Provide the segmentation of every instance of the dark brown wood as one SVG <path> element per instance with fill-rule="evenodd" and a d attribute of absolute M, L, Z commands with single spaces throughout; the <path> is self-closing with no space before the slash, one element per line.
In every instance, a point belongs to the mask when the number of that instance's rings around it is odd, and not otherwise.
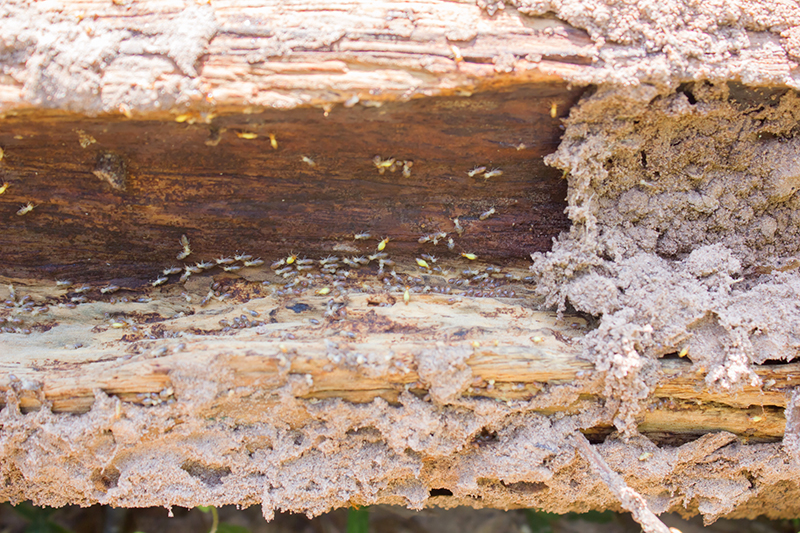
<path fill-rule="evenodd" d="M 477 253 L 494 261 L 526 259 L 531 252 L 548 250 L 553 237 L 569 226 L 564 210 L 567 185 L 557 170 L 544 166 L 542 157 L 553 150 L 560 136 L 560 117 L 550 117 L 552 101 L 563 115 L 581 92 L 556 83 L 463 97 L 443 97 L 388 104 L 375 108 L 337 106 L 327 114 L 313 108 L 218 116 L 183 115 L 171 120 L 129 120 L 118 117 L 89 118 L 69 115 L 7 116 L 0 137 L 5 152 L 0 171 L 9 188 L 0 198 L 2 274 L 18 277 L 77 277 L 83 281 L 152 276 L 165 266 L 176 263 L 180 235 L 188 235 L 194 252 L 190 262 L 240 250 L 272 260 L 291 251 L 316 257 L 340 248 L 373 252 L 379 238 L 390 237 L 393 251 L 408 256 L 425 252 L 439 254 Z M 447 231 L 456 241 L 455 251 L 416 242 L 422 234 Z M 372 157 L 413 161 L 410 178 L 402 175 L 402 163 L 380 175 Z M 487 178 L 466 174 L 476 165 L 502 169 L 502 176 Z M 370 232 L 367 243 L 353 242 L 354 233 Z M 465 231 L 458 237 L 451 219 L 458 216 Z M 15 214 L 28 201 L 36 207 L 24 216 Z M 484 221 L 478 216 L 493 207 L 497 213 Z M 272 148 L 270 134 L 276 137 L 277 149 Z"/>

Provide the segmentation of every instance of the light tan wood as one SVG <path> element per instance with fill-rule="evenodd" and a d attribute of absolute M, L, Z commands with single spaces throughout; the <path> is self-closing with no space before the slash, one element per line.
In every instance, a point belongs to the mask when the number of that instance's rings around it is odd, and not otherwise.
<path fill-rule="evenodd" d="M 406 306 L 398 293 L 389 307 L 375 307 L 376 295 L 350 294 L 347 321 L 329 321 L 322 315 L 327 297 L 310 295 L 287 300 L 274 297 L 257 298 L 241 303 L 216 302 L 204 307 L 188 304 L 194 314 L 158 321 L 159 328 L 174 339 L 124 341 L 128 330 L 109 327 L 109 320 L 97 320 L 112 308 L 116 314 L 130 308 L 158 309 L 165 315 L 181 304 L 177 288 L 146 304 L 94 302 L 80 305 L 78 315 L 67 309 L 55 309 L 59 324 L 48 333 L 61 333 L 65 338 L 83 332 L 86 349 L 52 348 L 42 336 L 3 335 L 0 339 L 9 348 L 0 359 L 0 391 L 15 390 L 23 410 L 36 410 L 45 402 L 56 412 L 85 412 L 93 405 L 95 389 L 140 405 L 152 393 L 180 400 L 183 393 L 174 382 L 187 368 L 208 369 L 208 380 L 220 391 L 216 409 L 226 412 L 226 391 L 244 387 L 259 391 L 260 399 L 284 386 L 293 375 L 301 385 L 293 393 L 312 402 L 331 397 L 354 402 L 368 402 L 378 397 L 394 402 L 405 389 L 423 397 L 441 383 L 419 368 L 433 361 L 452 360 L 468 371 L 466 382 L 458 383 L 457 368 L 441 371 L 441 381 L 454 380 L 461 389 L 451 400 L 488 399 L 505 402 L 530 402 L 539 413 L 576 412 L 601 398 L 603 376 L 595 372 L 592 364 L 580 358 L 580 340 L 589 331 L 582 317 L 557 318 L 553 313 L 537 311 L 524 299 L 474 298 L 416 294 Z M 783 433 L 787 391 L 800 384 L 800 364 L 766 365 L 755 369 L 765 387 L 744 386 L 738 391 L 716 390 L 704 386 L 704 373 L 685 359 L 660 360 L 662 377 L 648 402 L 639 428 L 643 433 L 681 435 L 724 430 L 752 439 L 779 439 Z M 222 335 L 218 320 L 252 311 L 277 318 L 277 322 Z M 555 390 L 571 387 L 568 404 L 553 400 Z M 286 309 L 288 304 L 309 306 L 300 316 Z M 190 333 L 190 327 L 210 332 L 203 335 Z M 232 417 L 250 416 L 239 407 Z M 10 354 L 26 354 L 22 359 Z"/>
<path fill-rule="evenodd" d="M 10 62 L 0 84 L 0 111 L 38 107 L 46 100 L 57 107 L 90 112 L 155 113 L 176 105 L 221 110 L 254 106 L 288 108 L 304 105 L 333 105 L 356 97 L 369 106 L 383 101 L 468 91 L 513 83 L 558 81 L 582 69 L 591 68 L 594 46 L 586 33 L 555 19 L 526 17 L 510 7 L 491 17 L 474 3 L 452 2 L 321 0 L 294 3 L 277 1 L 253 3 L 237 0 L 185 1 L 70 0 L 56 4 L 39 4 L 35 10 L 11 10 L 3 33 L 20 36 L 15 45 L 20 58 L 46 56 L 52 60 L 44 66 L 35 61 Z M 104 55 L 103 77 L 64 68 L 51 59 L 59 56 L 63 63 Z M 70 48 L 62 48 L 58 33 L 62 32 Z"/>

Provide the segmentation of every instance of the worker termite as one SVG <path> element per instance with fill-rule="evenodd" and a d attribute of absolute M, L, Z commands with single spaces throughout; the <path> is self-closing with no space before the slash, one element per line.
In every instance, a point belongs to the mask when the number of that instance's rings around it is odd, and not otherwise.
<path fill-rule="evenodd" d="M 293 267 L 289 266 L 281 269 L 276 270 L 275 273 L 275 274 L 280 275 L 282 275 L 289 272 L 293 270 Z"/>
<path fill-rule="evenodd" d="M 196 267 L 201 270 L 206 270 L 212 268 L 216 264 L 208 261 L 203 261 L 195 264 Z"/>
<path fill-rule="evenodd" d="M 491 216 L 496 213 L 494 206 L 487 211 L 483 212 L 479 217 L 480 220 L 485 220 L 489 218 Z"/>
<path fill-rule="evenodd" d="M 80 287 L 75 289 L 74 290 L 75 293 L 84 293 L 89 291 L 93 287 L 86 285 L 84 285 Z"/>
<path fill-rule="evenodd" d="M 391 172 L 394 172 L 396 168 L 396 158 L 391 158 L 384 160 L 377 154 L 373 159 L 373 163 L 378 170 L 379 174 L 383 175 L 388 168 Z"/>
<path fill-rule="evenodd" d="M 354 234 L 354 240 L 366 240 L 370 238 L 372 234 L 368 233 L 364 232 L 365 233 L 358 233 Z"/>
<path fill-rule="evenodd" d="M 481 167 L 476 167 L 467 172 L 468 176 L 470 177 L 474 177 L 485 172 L 487 167 L 483 166 L 479 166 Z"/>
<path fill-rule="evenodd" d="M 452 251 L 454 249 L 455 245 L 454 241 L 452 237 L 451 237 L 447 239 L 449 240 L 448 241 L 447 245 L 448 249 Z"/>
<path fill-rule="evenodd" d="M 377 250 L 380 252 L 384 250 L 386 246 L 390 239 L 391 238 L 385 237 L 387 238 L 382 239 L 377 246 Z"/>
<path fill-rule="evenodd" d="M 330 263 L 334 263 L 339 261 L 339 258 L 335 256 L 329 256 L 327 257 L 319 260 L 319 264 L 323 266 L 326 265 Z"/>
<path fill-rule="evenodd" d="M 413 165 L 413 161 L 403 161 L 403 166 L 402 173 L 403 177 L 408 178 L 412 177 L 411 176 L 411 168 Z"/>
<path fill-rule="evenodd" d="M 383 252 L 378 252 L 378 253 L 366 256 L 369 261 L 379 260 L 380 259 L 384 259 L 389 256 L 388 255 L 387 253 Z"/>
<path fill-rule="evenodd" d="M 435 263 L 437 262 L 437 258 L 435 256 L 426 254 L 421 254 L 421 257 L 431 262 L 431 263 Z"/>
<path fill-rule="evenodd" d="M 121 287 L 111 284 L 99 289 L 102 294 L 112 293 L 118 291 Z"/>
<path fill-rule="evenodd" d="M 485 173 L 483 177 L 486 179 L 502 176 L 504 172 L 500 169 L 494 168 L 493 169 Z"/>
<path fill-rule="evenodd" d="M 20 207 L 16 214 L 21 216 L 26 214 L 30 212 L 36 207 L 32 202 L 28 202 L 28 203 Z"/>
<path fill-rule="evenodd" d="M 182 235 L 179 241 L 182 247 L 182 251 L 175 257 L 179 260 L 182 260 L 189 256 L 192 253 L 190 248 L 189 241 L 186 235 Z"/>
<path fill-rule="evenodd" d="M 68 287 L 72 285 L 72 282 L 67 280 L 56 280 L 56 282 L 55 282 L 57 287 Z"/>
<path fill-rule="evenodd" d="M 314 160 L 306 156 L 301 156 L 301 161 L 305 163 L 309 166 L 313 168 L 317 166 Z"/>
<path fill-rule="evenodd" d="M 0 195 L 2 194 L 8 189 L 9 185 L 7 182 L 3 182 L 2 186 L 1 184 L 0 187 Z"/>
<path fill-rule="evenodd" d="M 234 256 L 234 260 L 237 261 L 247 261 L 253 258 L 252 257 L 252 256 L 248 254 L 242 253 L 237 252 Z"/>
<path fill-rule="evenodd" d="M 153 287 L 156 287 L 162 285 L 168 281 L 168 277 L 159 277 L 151 283 Z"/>
<path fill-rule="evenodd" d="M 260 266 L 264 264 L 263 260 L 259 258 L 251 260 L 248 260 L 243 262 L 243 266 L 246 267 L 256 267 Z"/>
<path fill-rule="evenodd" d="M 270 143 L 271 147 L 276 150 L 278 149 L 278 143 L 275 135 L 271 133 L 269 135 Z"/>
<path fill-rule="evenodd" d="M 219 258 L 215 258 L 215 261 L 217 265 L 226 265 L 230 264 L 234 262 L 234 259 L 227 257 L 221 257 Z"/>
<path fill-rule="evenodd" d="M 469 260 L 476 260 L 478 256 L 474 254 L 470 253 L 462 253 L 461 256 Z"/>
<path fill-rule="evenodd" d="M 192 272 L 187 266 L 184 270 L 184 271 L 179 280 L 180 282 L 184 282 L 187 281 L 190 276 L 191 276 Z"/>
<path fill-rule="evenodd" d="M 310 270 L 314 268 L 313 265 L 302 264 L 297 264 L 296 267 L 297 271 L 306 271 Z"/>
<path fill-rule="evenodd" d="M 313 265 L 314 261 L 313 259 L 303 258 L 301 259 L 297 259 L 296 262 L 297 265 Z"/>
<path fill-rule="evenodd" d="M 453 218 L 454 228 L 458 235 L 460 236 L 463 234 L 464 230 L 460 223 L 459 218 Z"/>
<path fill-rule="evenodd" d="M 223 271 L 228 272 L 234 272 L 239 270 L 243 267 L 240 265 L 228 265 L 222 267 Z"/>
<path fill-rule="evenodd" d="M 162 271 L 162 274 L 166 276 L 172 275 L 180 273 L 183 269 L 180 267 L 169 267 L 171 268 L 167 268 Z"/>

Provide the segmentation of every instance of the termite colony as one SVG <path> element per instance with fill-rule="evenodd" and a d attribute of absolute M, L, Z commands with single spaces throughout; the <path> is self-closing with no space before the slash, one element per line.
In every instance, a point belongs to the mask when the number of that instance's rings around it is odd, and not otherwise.
<path fill-rule="evenodd" d="M 450 220 L 445 231 L 436 231 L 420 235 L 416 243 L 430 249 L 441 245 L 446 258 L 439 258 L 429 253 L 403 259 L 391 257 L 392 236 L 370 234 L 369 230 L 341 237 L 353 243 L 350 249 L 361 249 L 363 253 L 338 254 L 315 258 L 288 253 L 268 263 L 264 259 L 242 252 L 196 260 L 189 238 L 182 234 L 178 240 L 175 259 L 181 263 L 167 265 L 148 283 L 149 287 L 125 288 L 109 283 L 100 286 L 74 283 L 67 280 L 56 280 L 56 288 L 66 292 L 37 303 L 29 296 L 20 298 L 11 286 L 11 296 L 5 303 L 5 313 L 0 312 L 0 332 L 25 334 L 33 331 L 19 315 L 46 315 L 50 306 L 72 309 L 81 304 L 99 301 L 107 303 L 149 303 L 154 291 L 176 292 L 194 276 L 202 276 L 209 281 L 207 293 L 202 297 L 181 292 L 180 296 L 197 311 L 210 305 L 228 301 L 243 304 L 251 299 L 271 297 L 284 300 L 302 297 L 322 299 L 323 321 L 334 322 L 346 319 L 350 296 L 356 294 L 382 294 L 391 296 L 377 305 L 390 306 L 402 299 L 405 305 L 413 303 L 416 295 L 437 294 L 450 296 L 446 303 L 452 304 L 467 298 L 514 298 L 521 287 L 533 281 L 531 277 L 479 262 L 479 256 L 469 250 L 457 249 L 457 241 L 469 228 L 457 217 Z M 254 311 L 242 308 L 239 316 L 218 320 L 221 329 L 195 332 L 203 334 L 215 334 L 264 325 L 269 319 Z M 376 156 L 371 160 L 379 174 L 399 171 L 405 177 L 410 177 L 413 161 Z M 106 312 L 105 328 L 122 330 L 142 336 L 140 324 L 125 314 Z M 478 166 L 467 172 L 468 177 L 484 180 L 501 177 L 502 169 Z M 497 213 L 495 206 L 470 218 L 472 224 L 479 224 Z M 312 168 L 317 164 L 305 155 L 301 160 Z M 277 139 L 271 133 L 269 137 L 272 149 L 277 149 Z M 238 132 L 239 137 L 250 139 L 256 134 Z M 29 204 L 20 211 L 30 212 L 35 206 Z M 319 320 L 311 318 L 311 324 L 319 324 Z"/>
<path fill-rule="evenodd" d="M 36 303 L 30 295 L 23 295 L 18 294 L 17 289 L 12 285 L 8 285 L 9 297 L 5 300 L 4 305 L 3 312 L 0 312 L 0 333 L 10 333 L 29 334 L 35 331 L 48 331 L 53 325 L 53 321 L 43 322 L 35 320 L 38 316 L 46 317 L 50 310 L 47 304 Z"/>

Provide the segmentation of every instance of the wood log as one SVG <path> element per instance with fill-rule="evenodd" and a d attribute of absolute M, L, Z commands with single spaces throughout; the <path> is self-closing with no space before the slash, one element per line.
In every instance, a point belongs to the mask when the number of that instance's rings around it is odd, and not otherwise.
<path fill-rule="evenodd" d="M 676 354 L 643 362 L 649 380 L 643 394 L 628 401 L 639 406 L 637 437 L 621 438 L 613 427 L 620 400 L 607 376 L 584 357 L 584 342 L 597 331 L 597 317 L 567 312 L 561 317 L 544 306 L 528 270 L 530 254 L 549 251 L 553 238 L 568 230 L 566 179 L 543 161 L 557 146 L 569 109 L 605 81 L 667 84 L 712 76 L 727 82 L 759 69 L 758 83 L 794 85 L 794 64 L 785 36 L 748 28 L 750 41 L 724 60 L 690 57 L 679 70 L 680 53 L 646 52 L 635 43 L 605 45 L 590 22 L 588 31 L 539 13 L 529 3 L 378 1 L 243 4 L 239 1 L 165 2 L 70 0 L 57 5 L 11 2 L 0 26 L 4 39 L 0 83 L 0 215 L 5 221 L 0 237 L 0 456 L 0 499 L 53 505 L 105 503 L 118 506 L 262 504 L 266 518 L 281 510 L 314 514 L 345 505 L 537 507 L 556 512 L 619 508 L 619 504 L 576 451 L 571 435 L 584 433 L 610 467 L 657 512 L 672 510 L 707 516 L 797 516 L 800 467 L 782 440 L 793 423 L 799 363 L 754 365 L 755 380 L 732 391 L 706 384 L 706 369 Z"/>

